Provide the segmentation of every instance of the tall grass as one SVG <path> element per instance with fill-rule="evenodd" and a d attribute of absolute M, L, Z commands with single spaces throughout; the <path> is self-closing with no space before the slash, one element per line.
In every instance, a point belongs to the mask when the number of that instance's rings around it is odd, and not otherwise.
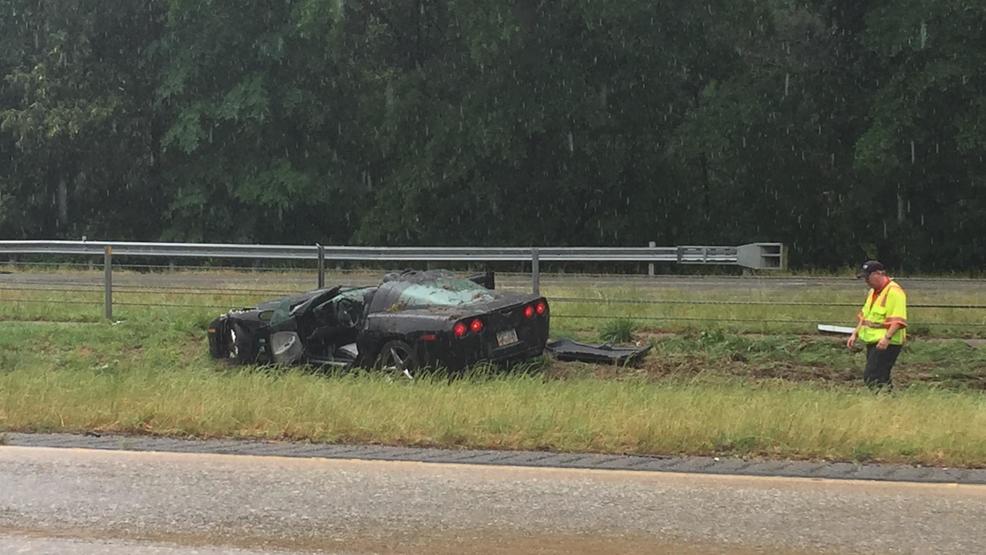
<path fill-rule="evenodd" d="M 599 335 L 601 339 L 608 342 L 625 343 L 631 342 L 634 338 L 634 334 L 640 327 L 636 321 L 626 318 L 618 318 L 603 322 L 600 326 L 600 330 Z"/>
<path fill-rule="evenodd" d="M 739 381 L 670 380 L 665 382 L 578 380 L 547 382 L 537 374 L 478 376 L 450 382 L 440 377 L 407 382 L 373 374 L 322 376 L 300 371 L 181 369 L 170 372 L 146 369 L 36 372 L 24 369 L 0 373 L 0 427 L 6 430 L 57 431 L 95 430 L 207 437 L 243 437 L 426 446 L 556 450 L 646 454 L 669 453 L 748 455 L 915 462 L 925 464 L 986 465 L 986 399 L 978 394 L 914 388 L 891 395 L 875 395 L 863 390 L 783 384 L 752 384 Z"/>

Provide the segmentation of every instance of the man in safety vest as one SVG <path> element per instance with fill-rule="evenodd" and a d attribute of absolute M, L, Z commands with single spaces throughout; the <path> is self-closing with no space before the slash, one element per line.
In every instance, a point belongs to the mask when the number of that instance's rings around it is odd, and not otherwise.
<path fill-rule="evenodd" d="M 863 263 L 856 278 L 863 278 L 870 287 L 866 300 L 858 316 L 858 324 L 846 343 L 851 350 L 858 339 L 866 344 L 867 360 L 863 378 L 867 385 L 874 388 L 891 386 L 890 374 L 905 341 L 907 324 L 906 295 L 903 289 L 887 275 L 884 265 L 878 261 L 870 260 Z"/>

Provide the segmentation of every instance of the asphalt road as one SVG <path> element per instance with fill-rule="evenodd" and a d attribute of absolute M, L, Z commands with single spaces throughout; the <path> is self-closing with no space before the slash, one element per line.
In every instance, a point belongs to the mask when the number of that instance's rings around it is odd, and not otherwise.
<path fill-rule="evenodd" d="M 0 553 L 256 553 L 276 551 L 350 553 L 819 553 L 986 553 L 986 486 L 869 482 L 568 469 L 528 468 L 417 463 L 14 447 L 0 447 Z"/>

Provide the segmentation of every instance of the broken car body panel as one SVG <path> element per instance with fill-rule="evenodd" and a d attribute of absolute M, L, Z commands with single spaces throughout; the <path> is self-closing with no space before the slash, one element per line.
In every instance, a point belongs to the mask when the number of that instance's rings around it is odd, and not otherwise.
<path fill-rule="evenodd" d="M 651 348 L 650 344 L 642 347 L 632 346 L 614 346 L 609 344 L 597 345 L 591 345 L 564 339 L 547 343 L 545 348 L 555 358 L 560 361 L 576 361 L 613 364 L 624 366 L 637 364 Z"/>
<path fill-rule="evenodd" d="M 209 325 L 210 353 L 217 358 L 227 358 L 239 363 L 269 363 L 288 364 L 299 362 L 345 366 L 374 366 L 379 362 L 384 346 L 399 347 L 402 357 L 417 367 L 428 366 L 459 370 L 479 361 L 506 362 L 524 360 L 541 355 L 547 340 L 550 314 L 545 298 L 535 295 L 494 291 L 479 283 L 493 283 L 492 275 L 486 273 L 465 280 L 445 271 L 409 272 L 386 274 L 378 286 L 346 289 L 334 287 L 261 304 L 254 308 L 228 311 Z"/>

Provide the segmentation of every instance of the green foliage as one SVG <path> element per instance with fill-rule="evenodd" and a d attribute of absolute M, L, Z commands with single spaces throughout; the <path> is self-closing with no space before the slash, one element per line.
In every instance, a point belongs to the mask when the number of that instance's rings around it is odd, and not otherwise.
<path fill-rule="evenodd" d="M 81 235 L 154 239 L 160 226 L 159 218 L 146 218 L 157 212 L 160 195 L 154 177 L 158 152 L 153 140 L 155 118 L 149 109 L 154 71 L 144 56 L 148 39 L 158 35 L 162 28 L 157 3 L 146 0 L 111 0 L 95 3 L 74 2 L 56 6 L 46 2 L 10 0 L 0 3 L 0 158 L 0 197 L 17 206 L 16 210 L 0 209 L 0 235 L 7 237 L 74 237 Z M 141 205 L 142 211 L 126 211 L 126 207 Z"/>
<path fill-rule="evenodd" d="M 984 162 L 981 156 L 984 136 L 983 107 L 986 102 L 986 81 L 981 70 L 986 60 L 986 47 L 981 30 L 986 23 L 986 6 L 959 0 L 909 0 L 901 2 L 881 2 L 866 14 L 866 27 L 860 38 L 873 53 L 876 85 L 868 99 L 870 120 L 856 145 L 856 158 L 863 179 L 877 191 L 882 188 L 886 197 L 895 199 L 881 217 L 871 220 L 869 234 L 892 233 L 904 238 L 881 249 L 896 258 L 912 258 L 918 264 L 936 263 L 975 267 L 984 262 L 980 212 L 986 207 L 977 191 L 983 186 Z"/>
<path fill-rule="evenodd" d="M 985 7 L 967 0 L 685 2 L 642 0 L 608 3 L 574 0 L 502 3 L 475 0 L 393 1 L 296 0 L 259 5 L 251 2 L 112 0 L 55 6 L 36 0 L 0 0 L 0 166 L 0 237 L 75 237 L 299 243 L 624 245 L 785 241 L 794 264 L 837 268 L 871 255 L 905 268 L 968 269 L 986 265 L 986 235 L 983 230 L 986 130 Z"/>
<path fill-rule="evenodd" d="M 600 338 L 604 341 L 616 343 L 628 343 L 633 341 L 635 332 L 639 329 L 639 324 L 632 319 L 622 318 L 605 321 L 600 327 Z"/>

